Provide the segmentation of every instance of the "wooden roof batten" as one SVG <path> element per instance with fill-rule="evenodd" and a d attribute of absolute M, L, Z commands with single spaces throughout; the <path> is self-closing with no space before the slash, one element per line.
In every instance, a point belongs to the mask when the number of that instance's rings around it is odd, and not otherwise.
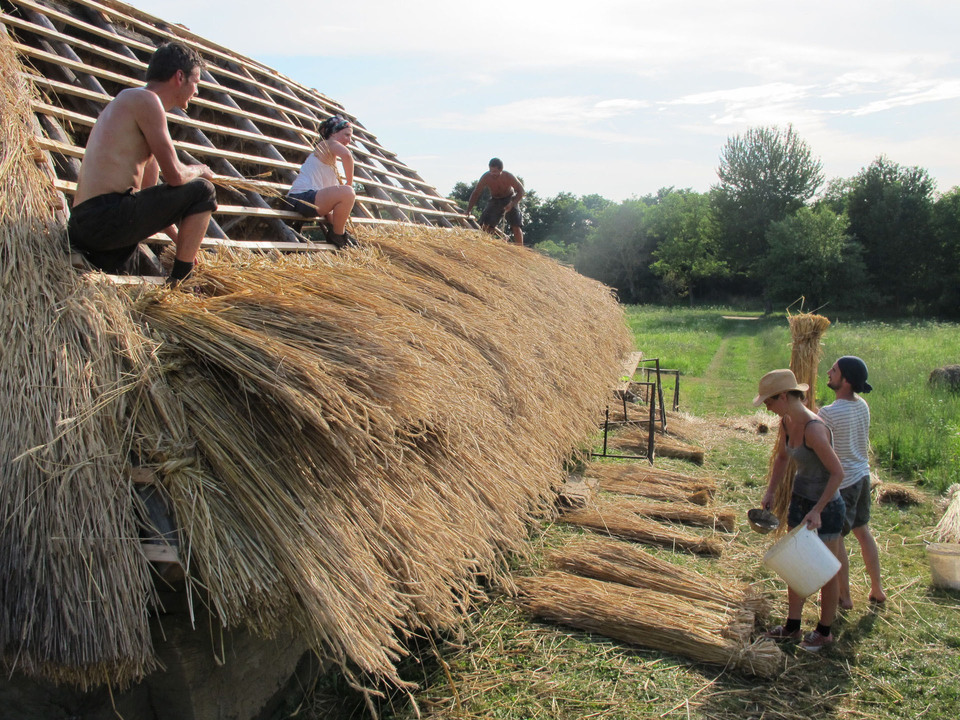
<path fill-rule="evenodd" d="M 243 189 L 218 187 L 219 210 L 212 217 L 204 247 L 223 245 L 285 251 L 324 249 L 331 246 L 311 240 L 299 231 L 304 218 L 289 210 L 278 194 L 286 190 L 318 137 L 318 125 L 331 114 L 341 114 L 354 124 L 355 185 L 359 191 L 351 220 L 357 225 L 414 223 L 443 227 L 477 227 L 475 222 L 378 142 L 375 136 L 335 101 L 257 62 L 115 0 L 0 0 L 0 30 L 11 38 L 23 64 L 23 76 L 36 85 L 42 97 L 33 105 L 39 146 L 47 158 L 52 181 L 67 205 L 75 190 L 79 164 L 89 132 L 102 108 L 123 88 L 143 86 L 146 64 L 155 47 L 174 39 L 196 49 L 207 63 L 197 94 L 186 113 L 178 109 L 168 114 L 169 126 L 182 162 L 206 162 L 217 175 L 250 180 Z"/>

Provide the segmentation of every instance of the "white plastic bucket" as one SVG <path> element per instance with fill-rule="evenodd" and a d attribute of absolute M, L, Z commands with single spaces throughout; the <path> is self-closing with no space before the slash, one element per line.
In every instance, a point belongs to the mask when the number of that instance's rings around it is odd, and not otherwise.
<path fill-rule="evenodd" d="M 840 567 L 840 562 L 814 531 L 809 530 L 803 522 L 768 549 L 763 559 L 763 565 L 778 574 L 794 592 L 805 598 L 815 592 L 836 575 Z"/>
<path fill-rule="evenodd" d="M 933 543 L 927 546 L 926 550 L 930 567 L 932 584 L 937 587 L 960 590 L 960 544 L 948 543 Z"/>

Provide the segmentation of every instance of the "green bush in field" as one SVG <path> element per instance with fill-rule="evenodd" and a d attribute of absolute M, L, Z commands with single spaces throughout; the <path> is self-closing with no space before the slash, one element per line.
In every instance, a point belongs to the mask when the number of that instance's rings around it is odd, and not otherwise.
<path fill-rule="evenodd" d="M 826 371 L 839 355 L 858 355 L 867 362 L 874 391 L 865 397 L 872 409 L 871 441 L 877 465 L 942 493 L 951 483 L 960 482 L 960 395 L 928 386 L 928 376 L 934 368 L 960 361 L 960 325 L 953 323 L 903 321 L 835 320 L 823 337 L 824 351 L 816 393 L 819 406 L 833 401 L 833 393 L 826 387 Z M 659 357 L 661 366 L 681 370 L 681 408 L 699 415 L 753 413 L 751 401 L 759 378 L 765 371 L 790 364 L 790 330 L 784 315 L 745 320 L 731 319 L 751 315 L 726 308 L 697 308 L 630 306 L 626 315 L 638 347 L 648 357 Z"/>

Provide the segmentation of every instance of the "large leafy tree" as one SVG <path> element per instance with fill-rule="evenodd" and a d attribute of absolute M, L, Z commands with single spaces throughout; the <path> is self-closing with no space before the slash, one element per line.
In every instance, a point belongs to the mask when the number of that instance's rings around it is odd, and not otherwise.
<path fill-rule="evenodd" d="M 599 214 L 596 225 L 587 242 L 579 246 L 575 261 L 575 268 L 580 272 L 615 288 L 621 301 L 629 303 L 652 302 L 661 299 L 660 283 L 650 269 L 653 252 L 656 248 L 656 239 L 648 231 L 646 215 L 651 206 L 641 200 L 631 199 L 617 205 L 612 205 Z"/>
<path fill-rule="evenodd" d="M 933 286 L 932 290 L 935 295 L 934 307 L 938 312 L 951 317 L 960 317 L 960 188 L 955 187 L 950 191 L 939 197 L 934 203 L 933 212 L 934 235 L 936 240 L 936 252 L 938 256 L 940 271 L 932 273 L 926 278 Z"/>
<path fill-rule="evenodd" d="M 771 300 L 790 304 L 801 297 L 805 299 L 804 307 L 814 309 L 827 304 L 835 308 L 855 308 L 868 297 L 860 245 L 848 234 L 846 217 L 835 213 L 825 205 L 814 209 L 805 207 L 783 220 L 772 223 L 767 234 L 768 250 L 761 264 Z"/>
<path fill-rule="evenodd" d="M 697 285 L 704 280 L 721 277 L 726 274 L 726 264 L 718 256 L 716 224 L 709 196 L 688 190 L 675 191 L 671 189 L 659 194 L 657 203 L 648 210 L 650 232 L 657 240 L 657 248 L 653 253 L 654 262 L 651 268 L 662 280 L 667 287 L 681 297 L 687 296 L 692 307 L 694 303 L 694 292 Z"/>
<path fill-rule="evenodd" d="M 783 219 L 812 199 L 823 181 L 822 164 L 789 124 L 785 130 L 775 126 L 751 128 L 746 133 L 729 138 L 721 153 L 721 159 L 717 171 L 719 182 L 715 187 L 713 196 L 726 258 L 734 272 L 755 280 L 763 289 L 762 274 L 758 269 L 766 251 L 766 234 L 770 224 Z"/>
<path fill-rule="evenodd" d="M 929 277 L 940 272 L 940 257 L 932 225 L 934 183 L 926 170 L 918 167 L 904 167 L 881 156 L 851 180 L 846 209 L 850 224 L 850 231 L 864 248 L 864 259 L 870 281 L 881 303 L 888 308 L 901 311 L 924 306 L 932 300 Z"/>

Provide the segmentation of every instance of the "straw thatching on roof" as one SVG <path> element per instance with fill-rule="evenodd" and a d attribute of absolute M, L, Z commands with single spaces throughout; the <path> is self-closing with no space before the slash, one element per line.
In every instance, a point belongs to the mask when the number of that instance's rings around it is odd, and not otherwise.
<path fill-rule="evenodd" d="M 353 669 L 394 680 L 406 633 L 456 627 L 485 579 L 504 578 L 505 558 L 522 547 L 529 521 L 550 512 L 555 488 L 564 481 L 563 462 L 595 429 L 593 418 L 615 381 L 630 340 L 620 309 L 607 289 L 531 251 L 498 243 L 475 231 L 401 227 L 358 230 L 364 248 L 343 254 L 267 258 L 244 251 L 205 256 L 184 291 L 112 285 L 100 274 L 80 275 L 69 267 L 58 201 L 30 152 L 29 88 L 19 85 L 15 61 L 4 47 L 3 154 L 0 158 L 0 258 L 4 271 L 0 297 L 5 337 L 0 385 L 7 410 L 0 420 L 0 506 L 3 510 L 0 645 L 6 670 L 86 686 L 135 681 L 156 666 L 148 620 L 157 610 L 149 563 L 141 549 L 131 464 L 148 476 L 174 512 L 188 598 L 203 603 L 215 622 L 268 635 L 284 630 L 306 637 L 317 650 Z"/>
<path fill-rule="evenodd" d="M 744 674 L 771 677 L 783 670 L 787 658 L 771 640 L 749 641 L 754 625 L 754 615 L 746 610 L 713 603 L 559 572 L 551 572 L 544 576 L 519 579 L 521 603 L 532 615 L 619 640 L 691 658 L 695 661 L 729 667 Z"/>

